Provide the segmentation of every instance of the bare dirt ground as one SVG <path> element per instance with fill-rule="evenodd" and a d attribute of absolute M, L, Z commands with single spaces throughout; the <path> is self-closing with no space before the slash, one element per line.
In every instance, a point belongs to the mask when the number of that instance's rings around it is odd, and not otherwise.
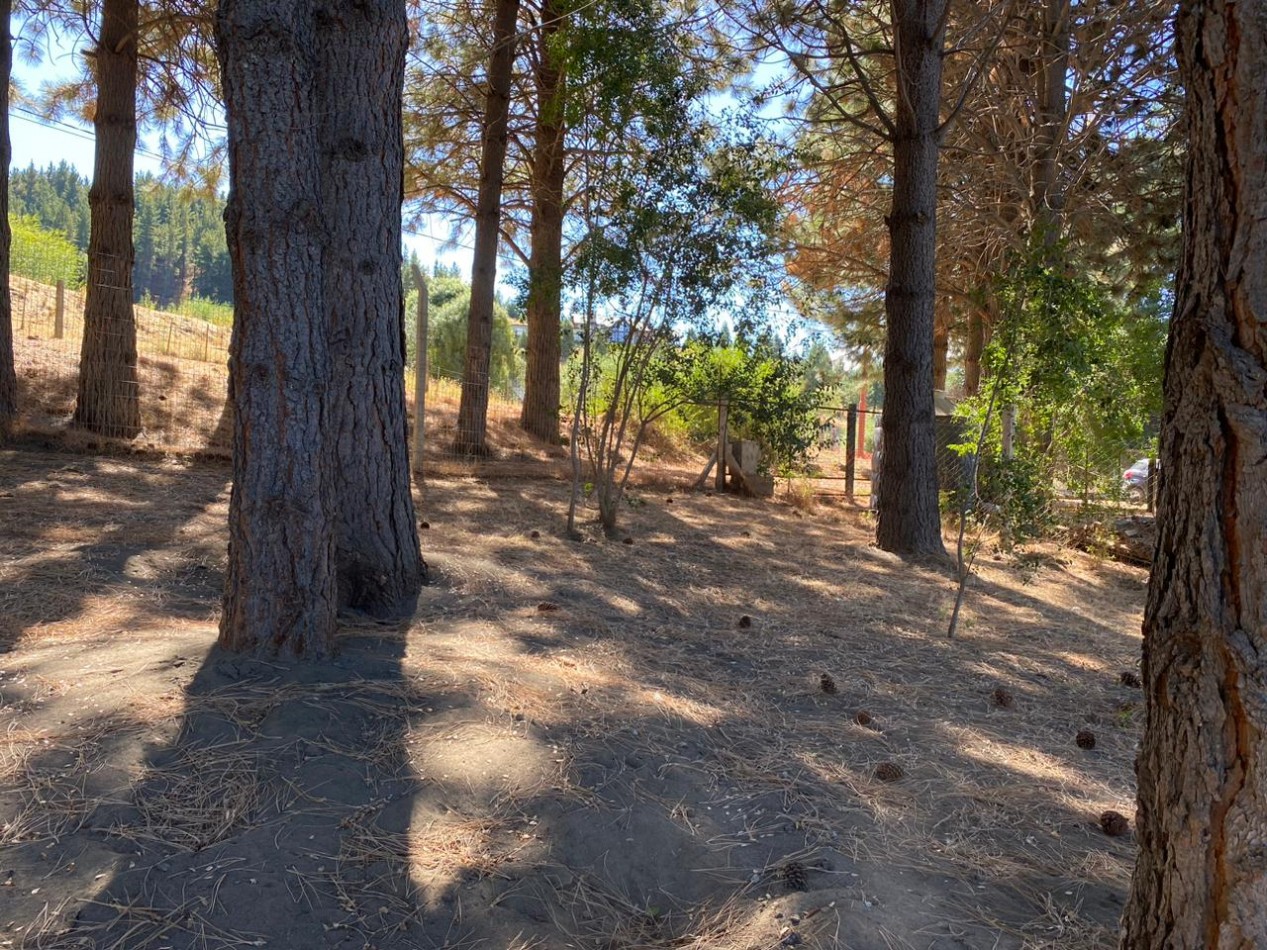
<path fill-rule="evenodd" d="M 40 948 L 716 948 L 1082 948 L 1111 946 L 1133 856 L 1131 838 L 1107 838 L 1097 823 L 1106 808 L 1133 815 L 1132 769 L 1141 695 L 1118 681 L 1137 662 L 1144 571 L 1050 548 L 981 557 L 957 641 L 943 638 L 954 591 L 948 571 L 909 567 L 873 549 L 865 513 L 641 487 L 624 515 L 630 543 L 562 537 L 566 485 L 546 479 L 430 479 L 420 513 L 432 581 L 408 625 L 344 628 L 340 658 L 327 666 L 296 666 L 224 656 L 212 649 L 224 558 L 227 469 L 207 464 L 7 450 L 0 464 L 0 946 Z M 1095 733 L 1094 750 L 1074 744 L 1080 729 Z"/>

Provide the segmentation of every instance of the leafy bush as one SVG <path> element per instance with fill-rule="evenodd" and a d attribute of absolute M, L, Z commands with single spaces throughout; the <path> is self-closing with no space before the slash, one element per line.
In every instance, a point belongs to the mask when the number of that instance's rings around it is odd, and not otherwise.
<path fill-rule="evenodd" d="M 724 398 L 728 404 L 728 430 L 732 438 L 754 439 L 763 446 L 763 468 L 783 475 L 803 469 L 826 428 L 814 412 L 820 395 L 807 385 L 804 362 L 787 356 L 769 338 L 752 342 L 742 340 L 732 345 L 716 345 L 700 340 L 691 341 L 668 354 L 659 373 L 659 384 L 680 393 L 683 410 L 684 417 L 695 425 L 701 443 L 716 438 L 717 404 Z"/>
<path fill-rule="evenodd" d="M 12 232 L 11 273 L 46 284 L 55 284 L 61 279 L 69 288 L 82 288 L 86 272 L 86 257 L 63 234 L 44 229 L 34 217 L 9 215 L 9 221 Z"/>
<path fill-rule="evenodd" d="M 138 301 L 138 305 L 144 308 L 182 315 L 218 326 L 232 326 L 234 311 L 233 305 L 197 296 L 189 297 L 175 305 L 166 307 L 146 294 Z"/>
<path fill-rule="evenodd" d="M 177 308 L 174 312 L 220 326 L 231 326 L 233 321 L 234 313 L 233 305 L 198 296 L 186 298 Z"/>
<path fill-rule="evenodd" d="M 428 280 L 428 373 L 434 377 L 461 378 L 464 373 L 470 286 L 456 276 L 434 276 Z M 524 357 L 515 337 L 508 312 L 501 302 L 494 303 L 492 351 L 490 370 L 492 388 L 509 397 L 521 395 L 524 376 Z M 407 362 L 413 366 L 416 356 L 417 290 L 411 290 L 406 298 L 405 319 Z"/>
<path fill-rule="evenodd" d="M 1040 458 L 1030 455 L 1020 455 L 1010 459 L 987 457 L 978 468 L 978 486 L 980 496 L 999 506 L 1014 540 L 1044 536 L 1055 522 L 1055 495 L 1049 468 Z"/>
<path fill-rule="evenodd" d="M 723 345 L 697 339 L 661 349 L 648 372 L 635 417 L 638 423 L 651 420 L 658 449 L 687 447 L 708 451 L 716 445 L 719 401 L 728 401 L 728 431 L 732 439 L 751 439 L 763 445 L 762 466 L 766 474 L 787 475 L 804 470 L 826 427 L 814 411 L 822 395 L 806 386 L 803 361 L 786 356 L 769 340 Z M 598 342 L 593 356 L 589 389 L 591 414 L 598 415 L 608 408 L 619 363 L 611 347 Z M 563 381 L 565 404 L 574 404 L 582 367 L 580 351 L 569 359 Z"/>
<path fill-rule="evenodd" d="M 1097 498 L 1118 498 L 1122 493 L 1121 473 L 1124 462 L 1138 458 L 1156 428 L 1161 406 L 1161 380 L 1169 304 L 1169 292 L 1163 287 L 1131 305 L 1114 297 L 1095 280 L 1042 267 L 1023 268 L 1000 283 L 999 294 L 1005 316 L 984 356 L 988 374 L 981 394 L 960 404 L 959 410 L 974 444 L 991 405 L 990 426 L 985 438 L 980 473 L 980 495 L 987 501 L 1002 506 L 1016 535 L 1038 533 L 1050 526 L 1053 501 L 1062 492 L 1078 496 L 1085 505 Z M 1001 459 L 1001 417 L 1004 406 L 1014 407 L 1016 423 L 1013 460 Z"/>

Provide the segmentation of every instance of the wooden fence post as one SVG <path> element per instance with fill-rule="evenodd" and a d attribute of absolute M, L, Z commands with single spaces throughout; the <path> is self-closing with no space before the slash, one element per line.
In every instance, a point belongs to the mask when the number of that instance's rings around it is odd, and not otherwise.
<path fill-rule="evenodd" d="M 850 502 L 854 502 L 855 488 L 856 457 L 858 426 L 858 407 L 856 403 L 851 403 L 848 408 L 847 415 L 845 472 L 847 498 Z"/>
<path fill-rule="evenodd" d="M 719 419 L 717 461 L 715 476 L 715 490 L 722 493 L 726 487 L 726 452 L 728 436 L 728 400 L 724 398 L 719 401 Z"/>
<path fill-rule="evenodd" d="M 54 339 L 63 339 L 65 330 L 64 324 L 65 316 L 65 283 L 63 279 L 56 282 L 55 303 L 54 330 Z"/>

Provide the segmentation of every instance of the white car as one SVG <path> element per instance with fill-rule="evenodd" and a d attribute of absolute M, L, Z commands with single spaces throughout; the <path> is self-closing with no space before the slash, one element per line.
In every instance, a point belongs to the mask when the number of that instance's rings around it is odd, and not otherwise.
<path fill-rule="evenodd" d="M 1146 458 L 1137 461 L 1129 468 L 1123 472 L 1124 486 L 1129 493 L 1144 494 L 1148 477 L 1150 460 Z M 1154 461 L 1154 473 L 1158 472 L 1160 468 L 1159 462 Z"/>

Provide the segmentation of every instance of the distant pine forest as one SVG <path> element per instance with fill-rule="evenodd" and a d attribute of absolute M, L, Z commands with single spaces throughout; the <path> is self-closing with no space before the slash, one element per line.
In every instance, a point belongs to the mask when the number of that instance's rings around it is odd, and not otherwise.
<path fill-rule="evenodd" d="M 136 182 L 134 290 L 136 302 L 167 310 L 183 310 L 196 301 L 231 304 L 232 282 L 223 223 L 224 202 L 217 197 L 185 187 L 174 186 L 149 175 L 139 175 Z M 15 221 L 15 258 L 25 237 L 30 244 L 39 241 L 35 231 L 65 239 L 83 257 L 87 252 L 89 240 L 89 182 L 66 162 L 40 169 L 33 166 L 11 172 L 9 210 Z M 41 280 L 43 273 L 23 274 Z M 16 259 L 14 273 L 23 273 Z"/>

